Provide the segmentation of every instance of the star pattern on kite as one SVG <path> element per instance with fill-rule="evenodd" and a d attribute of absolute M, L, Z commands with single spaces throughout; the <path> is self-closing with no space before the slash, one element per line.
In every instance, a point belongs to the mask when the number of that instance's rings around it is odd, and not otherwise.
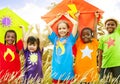
<path fill-rule="evenodd" d="M 108 48 L 111 48 L 109 47 L 116 45 L 114 44 L 115 40 L 111 38 L 109 38 L 109 39 L 106 43 L 108 44 Z"/>
<path fill-rule="evenodd" d="M 81 49 L 82 54 L 82 58 L 87 57 L 91 59 L 93 59 L 91 57 L 91 53 L 94 51 L 88 48 L 90 47 L 86 46 L 82 51 Z"/>

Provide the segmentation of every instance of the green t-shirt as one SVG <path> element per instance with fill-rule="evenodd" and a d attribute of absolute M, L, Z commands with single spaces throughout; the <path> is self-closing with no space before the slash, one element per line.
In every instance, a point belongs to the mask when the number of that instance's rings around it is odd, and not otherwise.
<path fill-rule="evenodd" d="M 114 33 L 107 35 L 104 36 L 99 39 L 99 47 L 98 48 L 102 50 L 103 50 L 102 59 L 102 66 L 100 67 L 105 68 L 120 66 L 120 34 L 119 29 L 116 29 L 116 31 Z"/>

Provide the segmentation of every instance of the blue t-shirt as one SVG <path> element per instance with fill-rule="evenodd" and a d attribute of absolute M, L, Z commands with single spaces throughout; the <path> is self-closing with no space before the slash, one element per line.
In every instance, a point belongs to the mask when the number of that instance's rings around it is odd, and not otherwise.
<path fill-rule="evenodd" d="M 49 40 L 54 44 L 54 48 L 52 58 L 52 74 L 51 74 L 53 79 L 60 80 L 69 80 L 73 78 L 74 77 L 73 64 L 73 60 L 74 62 L 73 58 L 72 47 L 76 41 L 76 37 L 73 37 L 73 36 L 71 33 L 69 37 L 67 37 L 59 38 L 53 31 L 52 34 L 48 36 Z M 62 42 L 66 40 L 65 44 L 58 43 L 58 39 L 61 43 Z"/>

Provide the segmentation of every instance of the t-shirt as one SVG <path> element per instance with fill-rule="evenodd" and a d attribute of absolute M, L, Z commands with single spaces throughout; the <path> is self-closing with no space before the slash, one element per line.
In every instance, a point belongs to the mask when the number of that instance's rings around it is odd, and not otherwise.
<path fill-rule="evenodd" d="M 97 39 L 94 39 L 93 37 L 92 42 L 88 43 L 83 43 L 81 39 L 79 37 L 76 43 L 77 51 L 77 52 L 75 60 L 75 67 L 74 65 L 75 74 L 78 76 L 79 80 L 84 79 L 84 82 L 89 82 L 97 80 L 98 76 L 97 69 L 97 55 L 98 43 Z"/>
<path fill-rule="evenodd" d="M 103 50 L 102 59 L 102 66 L 100 67 L 105 68 L 120 66 L 120 33 L 119 35 L 118 31 L 115 31 L 114 33 L 101 37 L 99 41 L 99 49 Z"/>
<path fill-rule="evenodd" d="M 12 74 L 12 77 L 14 72 L 14 75 L 19 76 L 20 74 L 21 65 L 20 62 L 20 57 L 18 53 L 16 51 L 16 47 L 19 51 L 20 50 L 23 48 L 23 44 L 21 40 L 19 40 L 16 45 L 17 46 L 13 45 L 7 45 L 0 43 L 0 69 L 1 73 L 0 74 L 0 79 L 3 79 L 1 78 L 3 75 L 3 77 L 8 74 L 9 74 L 8 77 L 11 77 Z"/>
<path fill-rule="evenodd" d="M 52 75 L 51 73 L 52 78 L 58 80 L 58 79 L 63 80 L 69 80 L 73 78 L 74 77 L 73 64 L 73 58 L 72 47 L 74 44 L 76 40 L 76 39 L 71 33 L 69 37 L 59 38 L 53 31 L 52 34 L 48 36 L 49 39 L 54 45 L 53 53 L 52 58 Z M 66 41 L 66 43 L 64 44 L 59 43 L 64 41 L 65 39 Z M 57 43 L 58 39 L 60 41 L 58 44 L 60 45 L 57 45 Z"/>
<path fill-rule="evenodd" d="M 41 53 L 40 49 L 35 52 L 31 53 L 30 54 L 30 50 L 29 52 L 27 48 L 26 50 L 24 50 L 25 64 L 25 79 L 26 79 L 30 78 L 28 79 L 34 78 L 36 81 L 38 78 L 42 78 L 43 77 L 42 68 L 42 51 Z"/>

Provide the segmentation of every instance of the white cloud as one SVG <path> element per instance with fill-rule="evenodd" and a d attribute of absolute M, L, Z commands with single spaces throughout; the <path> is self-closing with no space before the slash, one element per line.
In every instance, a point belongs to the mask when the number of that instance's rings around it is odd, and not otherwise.
<path fill-rule="evenodd" d="M 104 21 L 108 18 L 114 18 L 118 20 L 119 22 L 120 20 L 120 16 L 119 13 L 120 15 L 120 11 L 119 8 L 120 10 L 120 6 L 119 3 L 120 5 L 120 0 L 114 0 L 116 1 L 110 0 L 85 0 L 88 2 L 92 4 L 100 9 L 104 11 L 103 17 L 103 21 Z"/>
<path fill-rule="evenodd" d="M 42 22 L 42 25 L 40 26 L 44 27 L 45 22 L 41 19 L 41 16 L 44 15 L 47 11 L 47 9 L 43 8 L 41 8 L 39 7 L 34 4 L 26 4 L 25 7 L 18 9 L 13 9 L 16 13 L 30 24 L 41 24 Z"/>

